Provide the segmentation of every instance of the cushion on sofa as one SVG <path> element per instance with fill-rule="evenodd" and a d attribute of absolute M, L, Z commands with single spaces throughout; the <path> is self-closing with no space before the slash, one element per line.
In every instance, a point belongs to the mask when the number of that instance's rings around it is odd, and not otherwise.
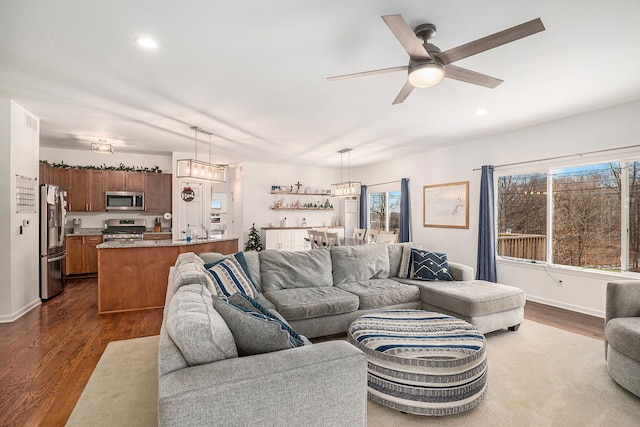
<path fill-rule="evenodd" d="M 385 307 L 393 305 L 420 301 L 420 289 L 416 286 L 403 284 L 391 279 L 371 279 L 371 280 L 347 283 L 336 285 L 336 287 L 353 294 L 357 295 L 359 299 L 359 309 L 362 310 L 372 309 Z"/>
<path fill-rule="evenodd" d="M 223 319 L 214 309 L 211 303 L 211 294 L 207 288 L 200 284 L 189 284 L 179 288 L 170 301 L 167 314 L 166 325 L 168 334 L 180 350 L 186 362 L 191 366 L 213 362 L 238 356 L 237 350 L 232 333 Z"/>
<path fill-rule="evenodd" d="M 463 281 L 443 281 L 435 282 L 406 279 L 397 279 L 403 283 L 419 285 L 421 292 L 421 300 L 425 303 L 470 317 L 491 314 L 513 309 L 523 307 L 525 302 L 525 292 L 516 287 L 481 280 Z"/>
<path fill-rule="evenodd" d="M 351 312 L 357 310 L 359 305 L 359 300 L 356 295 L 334 287 L 317 287 L 313 288 L 304 288 L 277 290 L 263 293 L 265 296 L 274 303 L 278 312 L 288 320 L 295 320 L 312 318 Z M 315 249 L 311 251 L 316 251 L 321 249 Z"/>
<path fill-rule="evenodd" d="M 640 341 L 638 338 L 640 335 L 640 317 L 618 317 L 609 320 L 606 325 L 605 330 L 605 335 L 608 342 L 616 349 L 630 358 L 636 360 L 640 360 Z"/>
<path fill-rule="evenodd" d="M 175 265 L 176 267 L 184 263 L 197 263 L 201 265 L 204 265 L 204 260 L 193 252 L 185 252 L 187 253 L 183 253 L 179 254 L 176 260 Z"/>
<path fill-rule="evenodd" d="M 328 249 L 320 249 L 302 252 L 289 252 L 272 249 L 260 251 L 260 261 L 261 283 L 264 292 L 283 289 L 313 287 L 329 287 L 333 285 L 331 256 Z"/>
<path fill-rule="evenodd" d="M 242 356 L 272 352 L 304 345 L 302 338 L 283 321 L 259 305 L 256 301 L 241 294 L 237 293 L 226 299 L 214 296 L 212 300 L 213 306 L 226 321 L 233 335 L 239 354 Z"/>
<path fill-rule="evenodd" d="M 212 280 L 214 288 L 210 291 L 216 295 L 228 297 L 238 292 L 246 294 L 253 298 L 258 293 L 242 264 L 238 259 L 238 254 L 226 258 L 212 266 L 207 270 Z"/>
<path fill-rule="evenodd" d="M 192 284 L 200 284 L 211 289 L 213 283 L 206 273 L 203 266 L 197 262 L 182 262 L 174 268 L 174 281 L 176 289 L 182 286 Z"/>
<path fill-rule="evenodd" d="M 389 277 L 389 256 L 387 244 L 369 244 L 371 245 L 349 246 L 339 246 L 331 248 L 331 262 L 333 266 L 333 283 L 336 285 L 344 283 Z"/>
<path fill-rule="evenodd" d="M 406 243 L 398 244 L 402 246 L 402 251 L 400 263 L 396 274 L 390 274 L 390 277 L 395 277 L 406 278 L 411 277 L 412 272 L 411 257 L 411 249 L 422 249 L 422 245 L 420 243 L 408 242 Z M 390 251 L 390 257 L 391 255 L 391 249 Z"/>
<path fill-rule="evenodd" d="M 453 279 L 450 273 L 446 254 L 411 248 L 411 278 L 419 280 L 440 281 L 452 281 Z"/>
<path fill-rule="evenodd" d="M 256 288 L 260 292 L 262 292 L 261 284 L 260 267 L 260 260 L 259 256 L 260 252 L 256 251 L 245 251 L 244 256 L 246 263 L 247 271 L 249 276 L 252 280 Z"/>

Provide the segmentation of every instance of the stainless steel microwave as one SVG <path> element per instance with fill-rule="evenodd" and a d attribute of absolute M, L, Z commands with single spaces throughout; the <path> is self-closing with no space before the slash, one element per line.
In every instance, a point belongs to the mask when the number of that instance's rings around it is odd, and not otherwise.
<path fill-rule="evenodd" d="M 105 206 L 107 211 L 121 210 L 119 211 L 128 210 L 145 210 L 144 197 L 144 192 L 113 191 L 105 191 Z"/>

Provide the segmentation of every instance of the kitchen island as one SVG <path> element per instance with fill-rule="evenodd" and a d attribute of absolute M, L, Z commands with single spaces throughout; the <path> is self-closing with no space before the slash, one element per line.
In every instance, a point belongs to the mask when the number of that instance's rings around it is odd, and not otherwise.
<path fill-rule="evenodd" d="M 238 237 L 225 236 L 208 239 L 200 239 L 189 242 L 182 240 L 171 240 L 113 241 L 102 243 L 97 246 L 98 252 L 98 314 L 126 311 L 159 308 L 164 306 L 170 266 L 174 265 L 179 253 L 192 252 L 198 254 L 204 252 L 217 252 L 229 255 L 238 251 Z"/>

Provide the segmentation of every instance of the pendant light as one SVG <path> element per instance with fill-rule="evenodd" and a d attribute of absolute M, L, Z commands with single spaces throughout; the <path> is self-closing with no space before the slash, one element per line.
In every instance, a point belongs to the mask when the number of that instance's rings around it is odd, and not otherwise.
<path fill-rule="evenodd" d="M 351 148 L 345 148 L 339 151 L 341 159 L 341 182 L 336 184 L 331 184 L 331 196 L 336 197 L 341 197 L 360 196 L 361 188 L 361 183 L 357 182 L 351 181 L 350 158 L 350 154 Z M 348 154 L 348 176 L 347 181 L 343 181 L 343 156 L 344 152 Z"/>
<path fill-rule="evenodd" d="M 190 129 L 194 131 L 195 135 L 194 139 L 195 143 L 195 154 L 194 159 L 183 159 L 177 160 L 177 165 L 176 176 L 179 178 L 189 178 L 212 182 L 226 182 L 227 165 L 211 163 L 211 136 L 214 134 L 197 126 L 191 126 Z M 209 161 L 206 162 L 198 160 L 197 150 L 198 138 L 199 133 L 208 135 L 209 141 Z"/>

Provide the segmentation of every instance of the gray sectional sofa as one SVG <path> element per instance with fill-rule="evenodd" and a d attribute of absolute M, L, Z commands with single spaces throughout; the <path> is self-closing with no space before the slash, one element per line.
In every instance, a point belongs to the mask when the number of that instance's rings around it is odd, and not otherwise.
<path fill-rule="evenodd" d="M 172 300 L 181 286 L 187 285 L 211 297 L 206 288 L 211 288 L 211 282 L 201 264 L 223 260 L 225 256 L 217 253 L 204 253 L 199 256 L 182 254 L 182 262 L 170 272 L 159 350 L 159 425 L 199 425 L 207 423 L 230 425 L 274 425 L 353 426 L 366 424 L 366 359 L 360 351 L 342 340 L 335 340 L 262 354 L 229 358 L 196 365 L 187 362 L 174 338 L 180 310 Z M 260 304 L 282 318 L 299 334 L 310 338 L 346 332 L 351 322 L 363 314 L 377 310 L 407 308 L 442 312 L 471 322 L 483 333 L 505 328 L 516 329 L 523 319 L 524 291 L 514 287 L 473 280 L 473 268 L 451 262 L 449 268 L 453 282 L 430 282 L 408 278 L 408 256 L 414 243 L 336 247 L 300 252 L 271 250 L 244 253 L 245 267 L 257 291 L 255 298 Z M 200 339 L 185 331 L 185 323 L 180 323 L 187 340 Z M 209 323 L 216 315 L 214 310 L 206 307 Z"/>

